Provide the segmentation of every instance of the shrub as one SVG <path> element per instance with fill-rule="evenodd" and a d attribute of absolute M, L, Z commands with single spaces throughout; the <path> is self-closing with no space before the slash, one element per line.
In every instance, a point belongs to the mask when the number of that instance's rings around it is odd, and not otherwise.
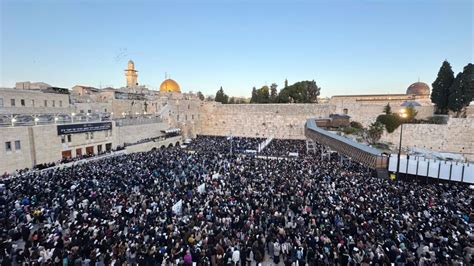
<path fill-rule="evenodd" d="M 357 130 L 356 128 L 349 126 L 348 127 L 344 127 L 342 128 L 342 132 L 346 134 L 354 134 Z"/>
<path fill-rule="evenodd" d="M 351 121 L 350 124 L 351 127 L 357 129 L 363 129 L 363 128 L 362 124 L 356 121 Z"/>
<path fill-rule="evenodd" d="M 446 117 L 444 116 L 431 116 L 426 119 L 428 123 L 435 124 L 445 124 L 446 122 Z"/>
<path fill-rule="evenodd" d="M 401 123 L 399 116 L 394 114 L 384 114 L 378 116 L 376 122 L 378 122 L 384 125 L 388 133 L 391 133 L 395 131 Z"/>

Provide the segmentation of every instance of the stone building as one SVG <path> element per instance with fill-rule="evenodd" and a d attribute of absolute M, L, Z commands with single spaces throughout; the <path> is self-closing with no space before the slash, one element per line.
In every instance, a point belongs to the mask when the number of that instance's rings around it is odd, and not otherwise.
<path fill-rule="evenodd" d="M 334 114 L 347 115 L 366 126 L 374 121 L 377 116 L 382 113 L 385 105 L 389 103 L 394 111 L 408 101 L 417 103 L 418 117 L 427 117 L 433 115 L 433 108 L 429 99 L 429 86 L 419 81 L 409 86 L 406 94 L 370 95 L 352 95 L 334 96 L 325 103 L 313 104 L 224 104 L 202 101 L 193 93 L 183 93 L 177 81 L 167 78 L 160 84 L 159 92 L 137 84 L 137 73 L 133 61 L 129 61 L 125 74 L 126 78 L 126 86 L 119 88 L 95 88 L 90 86 L 76 85 L 69 90 L 53 87 L 44 83 L 17 83 L 15 88 L 7 89 L 0 89 L 0 157 L 0 172 L 29 167 L 39 164 L 58 161 L 65 157 L 75 157 L 91 153 L 95 154 L 125 146 L 131 152 L 142 151 L 163 145 L 162 138 L 167 129 L 180 128 L 182 136 L 167 142 L 171 144 L 181 142 L 186 138 L 194 138 L 197 134 L 304 139 L 304 123 L 309 118 L 324 118 Z M 424 146 L 442 149 L 454 148 L 467 153 L 474 153 L 472 145 L 461 145 L 466 139 L 460 131 L 450 135 L 451 128 L 439 126 L 434 128 L 446 139 L 441 145 L 433 139 L 432 146 L 428 138 L 424 139 Z M 412 126 L 412 132 L 426 132 L 421 126 Z M 384 136 L 384 139 L 392 140 L 393 136 Z M 450 136 L 456 136 L 457 140 L 451 140 Z"/>

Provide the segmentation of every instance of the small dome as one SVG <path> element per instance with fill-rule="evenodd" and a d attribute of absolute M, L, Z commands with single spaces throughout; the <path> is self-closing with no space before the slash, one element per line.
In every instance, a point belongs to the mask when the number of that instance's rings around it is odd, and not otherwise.
<path fill-rule="evenodd" d="M 407 89 L 406 95 L 407 94 L 409 94 L 419 96 L 423 96 L 430 95 L 430 86 L 423 82 L 418 82 L 411 84 Z"/>
<path fill-rule="evenodd" d="M 167 79 L 161 83 L 160 88 L 160 92 L 176 92 L 180 93 L 180 88 L 177 82 L 172 79 Z"/>

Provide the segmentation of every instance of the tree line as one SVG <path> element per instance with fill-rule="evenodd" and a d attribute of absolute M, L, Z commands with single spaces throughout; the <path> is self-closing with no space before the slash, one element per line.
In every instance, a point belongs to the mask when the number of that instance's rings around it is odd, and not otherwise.
<path fill-rule="evenodd" d="M 446 114 L 450 111 L 454 112 L 456 116 L 460 116 L 464 112 L 466 108 L 474 98 L 474 65 L 470 63 L 464 67 L 462 72 L 459 72 L 455 77 L 451 66 L 449 62 L 445 60 L 440 68 L 436 79 L 432 84 L 431 100 L 436 106 L 436 114 Z"/>
<path fill-rule="evenodd" d="M 317 103 L 321 88 L 317 86 L 316 82 L 314 80 L 310 81 L 303 81 L 297 82 L 292 85 L 289 85 L 286 79 L 284 88 L 278 91 L 276 83 L 272 83 L 270 87 L 266 85 L 258 89 L 254 86 L 251 93 L 250 103 L 262 104 L 269 103 Z M 232 104 L 249 103 L 241 98 L 229 97 L 224 91 L 223 87 L 220 87 L 215 96 L 214 101 L 226 104 Z M 204 100 L 204 96 L 198 92 L 198 95 L 201 100 Z"/>

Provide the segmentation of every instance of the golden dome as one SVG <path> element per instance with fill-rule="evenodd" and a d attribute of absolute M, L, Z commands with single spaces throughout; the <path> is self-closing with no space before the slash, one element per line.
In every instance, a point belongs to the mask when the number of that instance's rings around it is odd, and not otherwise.
<path fill-rule="evenodd" d="M 167 79 L 161 83 L 160 88 L 160 92 L 176 92 L 180 93 L 180 88 L 177 82 L 172 79 Z"/>

